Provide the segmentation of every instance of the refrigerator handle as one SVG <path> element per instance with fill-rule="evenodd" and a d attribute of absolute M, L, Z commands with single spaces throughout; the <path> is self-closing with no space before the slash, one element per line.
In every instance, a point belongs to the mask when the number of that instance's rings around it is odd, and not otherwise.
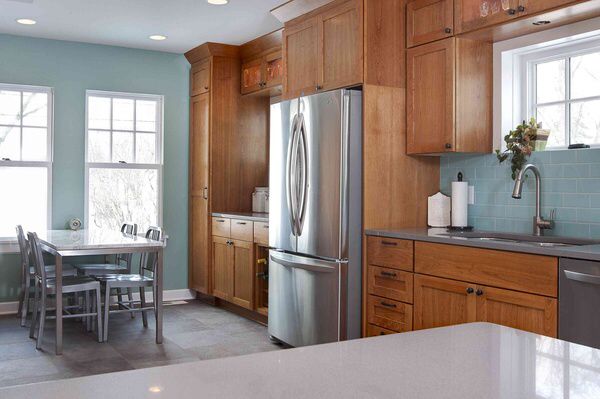
<path fill-rule="evenodd" d="M 294 156 L 295 148 L 296 136 L 298 125 L 298 115 L 295 115 L 293 119 L 288 146 L 286 165 L 286 196 L 288 208 L 288 214 L 293 235 L 297 237 L 296 224 L 296 202 L 294 186 L 295 184 L 295 175 L 294 171 L 295 167 L 295 154 Z"/>
<path fill-rule="evenodd" d="M 301 114 L 298 123 L 298 133 L 299 137 L 297 150 L 299 154 L 300 164 L 300 181 L 298 186 L 300 190 L 299 205 L 299 209 L 297 213 L 297 229 L 298 235 L 302 235 L 306 207 L 308 184 L 308 169 L 309 165 L 308 158 L 308 148 L 306 134 L 306 126 L 304 116 L 305 115 Z"/>
<path fill-rule="evenodd" d="M 315 272 L 326 273 L 337 272 L 339 263 L 335 262 L 309 258 L 302 258 L 281 253 L 271 253 L 270 258 L 272 261 L 285 267 L 305 270 Z"/>

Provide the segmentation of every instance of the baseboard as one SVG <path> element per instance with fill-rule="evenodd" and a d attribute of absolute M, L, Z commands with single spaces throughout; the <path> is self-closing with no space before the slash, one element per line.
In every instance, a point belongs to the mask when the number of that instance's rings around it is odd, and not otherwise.
<path fill-rule="evenodd" d="M 195 299 L 196 296 L 194 291 L 187 289 L 177 289 L 175 290 L 167 290 L 163 291 L 163 303 L 190 300 Z M 18 301 L 12 302 L 0 302 L 0 315 L 5 315 L 16 314 L 18 310 Z M 152 294 L 147 294 L 147 302 L 153 302 Z M 133 296 L 135 300 L 139 300 L 139 292 L 134 292 Z"/>

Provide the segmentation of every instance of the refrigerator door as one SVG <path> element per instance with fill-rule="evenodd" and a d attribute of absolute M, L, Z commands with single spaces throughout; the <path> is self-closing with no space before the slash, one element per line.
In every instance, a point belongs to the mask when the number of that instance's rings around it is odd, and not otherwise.
<path fill-rule="evenodd" d="M 296 347 L 332 342 L 345 338 L 345 314 L 341 314 L 340 305 L 345 303 L 345 290 L 339 287 L 346 287 L 346 266 L 344 262 L 327 261 L 293 255 L 271 250 L 269 262 L 269 279 L 268 330 L 270 335 L 283 342 Z"/>
<path fill-rule="evenodd" d="M 297 239 L 295 235 L 295 199 L 290 194 L 294 183 L 294 168 L 292 163 L 295 159 L 296 154 L 294 142 L 298 118 L 297 114 L 298 108 L 298 99 L 274 104 L 271 107 L 270 120 L 270 180 L 269 185 L 270 189 L 269 200 L 270 207 L 269 212 L 269 243 L 270 247 L 292 252 L 297 252 Z"/>
<path fill-rule="evenodd" d="M 347 257 L 341 251 L 342 237 L 346 234 L 342 229 L 342 209 L 344 176 L 347 168 L 343 160 L 344 147 L 348 143 L 345 137 L 344 104 L 345 89 L 303 97 L 299 101 L 299 144 L 297 148 L 299 164 L 296 176 L 298 187 L 299 204 L 297 225 L 298 239 L 297 253 L 323 258 L 338 259 Z"/>

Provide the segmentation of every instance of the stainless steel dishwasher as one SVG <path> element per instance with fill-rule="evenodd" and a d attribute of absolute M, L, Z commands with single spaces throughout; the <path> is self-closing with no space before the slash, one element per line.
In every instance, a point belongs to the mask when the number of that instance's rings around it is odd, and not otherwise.
<path fill-rule="evenodd" d="M 600 349 L 600 262 L 589 261 L 561 258 L 560 263 L 559 288 L 559 329 L 558 334 L 560 339 Z"/>

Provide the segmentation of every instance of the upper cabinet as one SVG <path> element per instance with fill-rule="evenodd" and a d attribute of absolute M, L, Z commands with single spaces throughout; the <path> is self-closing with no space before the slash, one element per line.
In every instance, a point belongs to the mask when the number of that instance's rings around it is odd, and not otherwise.
<path fill-rule="evenodd" d="M 286 23 L 283 33 L 283 60 L 285 72 L 283 82 L 283 89 L 284 97 L 291 98 L 314 93 L 323 90 L 329 90 L 361 83 L 363 79 L 363 36 L 362 1 L 356 0 L 334 1 L 332 5 Z"/>
<path fill-rule="evenodd" d="M 199 63 L 194 64 L 191 69 L 191 96 L 194 96 L 208 92 L 210 89 L 210 60 L 206 60 Z"/>
<path fill-rule="evenodd" d="M 283 73 L 282 48 L 282 30 L 280 29 L 246 43 L 240 47 L 242 61 L 241 72 L 241 94 L 247 94 L 256 93 L 268 96 L 276 96 L 281 94 L 281 88 Z"/>
<path fill-rule="evenodd" d="M 407 4 L 407 20 L 406 24 L 407 30 L 407 47 L 411 47 L 445 38 L 454 35 L 454 15 L 453 0 L 414 0 Z"/>
<path fill-rule="evenodd" d="M 491 138 L 492 124 L 492 50 L 491 43 L 455 38 L 454 37 L 412 48 L 407 51 L 407 153 L 412 154 L 437 154 L 447 152 L 488 152 L 492 150 Z"/>
<path fill-rule="evenodd" d="M 455 24 L 457 33 L 467 32 L 489 26 L 503 23 L 515 18 L 519 15 L 519 0 L 496 0 L 492 1 L 470 0 L 455 0 Z"/>

